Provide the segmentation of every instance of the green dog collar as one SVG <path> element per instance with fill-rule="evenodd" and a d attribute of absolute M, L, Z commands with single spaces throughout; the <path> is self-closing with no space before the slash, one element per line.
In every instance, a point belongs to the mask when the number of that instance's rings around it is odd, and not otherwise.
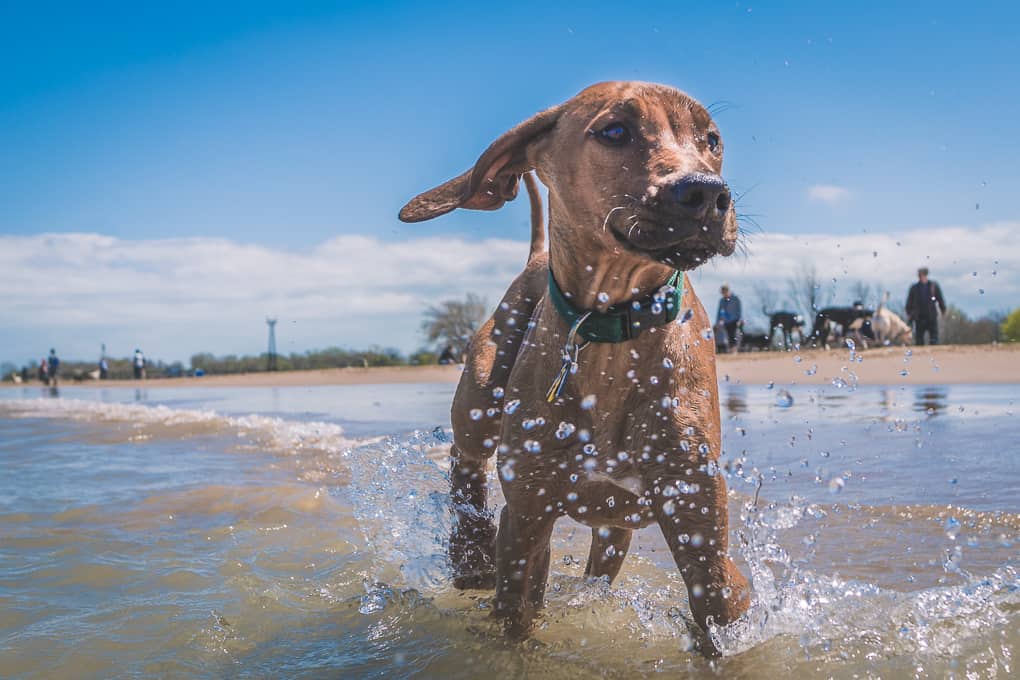
<path fill-rule="evenodd" d="M 577 335 L 587 341 L 594 342 L 620 343 L 636 338 L 643 332 L 651 328 L 664 325 L 676 319 L 680 312 L 683 283 L 683 273 L 678 270 L 674 272 L 664 286 L 650 296 L 642 299 L 610 306 L 605 312 L 577 310 L 561 291 L 550 269 L 549 276 L 549 292 L 554 306 L 571 328 L 586 315 L 577 330 Z"/>

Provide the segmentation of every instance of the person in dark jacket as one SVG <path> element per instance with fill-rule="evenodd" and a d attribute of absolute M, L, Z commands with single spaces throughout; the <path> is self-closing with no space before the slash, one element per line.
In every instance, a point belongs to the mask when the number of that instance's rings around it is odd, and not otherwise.
<path fill-rule="evenodd" d="M 934 345 L 938 344 L 938 318 L 946 313 L 946 306 L 941 289 L 938 283 L 928 278 L 929 272 L 928 268 L 919 268 L 918 273 L 918 282 L 912 285 L 909 290 L 905 307 L 907 318 L 913 327 L 914 342 L 919 345 L 929 344 Z M 929 341 L 925 342 L 925 332 L 928 336 Z"/>
<path fill-rule="evenodd" d="M 60 362 L 55 350 L 51 348 L 47 361 L 47 366 L 48 384 L 55 387 L 57 384 Z"/>
<path fill-rule="evenodd" d="M 728 284 L 724 284 L 721 288 L 720 292 L 722 296 L 718 305 L 716 328 L 724 330 L 726 338 L 723 347 L 730 352 L 734 352 L 738 350 L 740 342 L 740 332 L 743 326 L 742 312 L 740 299 L 730 290 Z"/>

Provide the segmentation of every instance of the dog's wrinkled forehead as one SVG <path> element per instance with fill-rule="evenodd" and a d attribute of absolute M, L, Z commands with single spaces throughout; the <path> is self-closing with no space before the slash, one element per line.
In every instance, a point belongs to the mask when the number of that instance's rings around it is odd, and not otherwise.
<path fill-rule="evenodd" d="M 571 112 L 580 122 L 590 125 L 602 120 L 615 117 L 625 118 L 637 124 L 642 135 L 653 137 L 670 130 L 677 137 L 702 134 L 706 131 L 717 129 L 709 112 L 696 100 L 680 90 L 668 86 L 648 83 L 620 82 L 598 83 L 579 93 L 572 102 L 576 104 Z"/>

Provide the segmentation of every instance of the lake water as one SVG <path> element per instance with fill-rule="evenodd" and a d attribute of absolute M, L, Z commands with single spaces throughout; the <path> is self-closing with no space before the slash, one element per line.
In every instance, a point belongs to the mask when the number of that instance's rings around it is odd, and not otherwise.
<path fill-rule="evenodd" d="M 712 663 L 690 652 L 685 590 L 655 529 L 638 532 L 627 563 L 613 587 L 582 581 L 589 531 L 564 519 L 557 526 L 546 610 L 531 641 L 508 645 L 488 617 L 489 593 L 451 589 L 442 556 L 449 527 L 444 460 L 453 385 L 415 385 L 278 388 L 116 389 L 62 388 L 58 399 L 34 387 L 0 391 L 0 675 L 7 677 L 363 677 L 623 677 L 661 672 L 728 677 L 1009 677 L 1020 673 L 1020 386 L 787 388 L 722 384 L 724 459 L 730 477 L 732 542 L 742 569 L 753 577 L 755 600 L 747 620 L 718 634 L 726 656 Z"/>

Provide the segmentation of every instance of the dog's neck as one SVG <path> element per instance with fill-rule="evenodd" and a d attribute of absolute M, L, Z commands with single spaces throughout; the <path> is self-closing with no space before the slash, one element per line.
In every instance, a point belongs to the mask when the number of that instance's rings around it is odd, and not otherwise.
<path fill-rule="evenodd" d="M 555 218 L 550 218 L 550 267 L 561 290 L 575 308 L 603 312 L 614 305 L 648 297 L 664 285 L 675 270 L 668 266 L 626 251 L 618 244 L 607 247 L 602 240 L 594 237 L 586 239 L 574 229 L 557 229 Z"/>

